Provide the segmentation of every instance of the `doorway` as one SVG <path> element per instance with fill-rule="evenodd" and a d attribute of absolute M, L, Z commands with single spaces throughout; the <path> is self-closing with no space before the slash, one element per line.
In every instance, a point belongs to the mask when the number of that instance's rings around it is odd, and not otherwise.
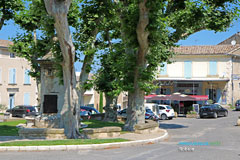
<path fill-rule="evenodd" d="M 56 113 L 58 112 L 57 107 L 57 102 L 58 96 L 56 95 L 44 95 L 43 111 L 43 113 Z"/>
<path fill-rule="evenodd" d="M 15 96 L 14 98 L 15 94 L 9 94 L 9 109 L 11 109 L 15 107 Z"/>

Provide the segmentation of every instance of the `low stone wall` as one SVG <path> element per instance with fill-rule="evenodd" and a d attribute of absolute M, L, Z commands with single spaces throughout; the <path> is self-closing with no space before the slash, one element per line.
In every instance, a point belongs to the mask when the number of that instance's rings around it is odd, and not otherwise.
<path fill-rule="evenodd" d="M 20 128 L 18 132 L 20 137 L 24 138 L 28 138 L 33 139 L 31 138 L 48 139 L 66 139 L 66 137 L 64 133 L 64 129 L 47 128 Z"/>
<path fill-rule="evenodd" d="M 151 120 L 147 120 L 146 123 L 138 124 L 134 126 L 135 132 L 136 133 L 142 134 L 147 133 L 155 133 L 159 131 L 159 124 L 156 122 Z"/>
<path fill-rule="evenodd" d="M 121 131 L 121 127 L 104 127 L 100 128 L 87 128 L 83 129 L 83 134 L 88 138 L 94 139 L 98 138 L 102 139 L 100 138 L 108 138 L 117 137 L 119 136 Z"/>
<path fill-rule="evenodd" d="M 58 128 L 59 126 L 59 120 L 58 119 L 54 119 L 50 121 L 51 120 L 39 119 L 35 119 L 34 126 L 38 128 Z"/>

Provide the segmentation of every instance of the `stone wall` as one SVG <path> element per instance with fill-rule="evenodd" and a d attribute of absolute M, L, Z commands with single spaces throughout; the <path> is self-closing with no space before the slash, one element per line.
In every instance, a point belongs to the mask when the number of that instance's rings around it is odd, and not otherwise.
<path fill-rule="evenodd" d="M 25 138 L 29 138 L 46 139 L 66 139 L 66 137 L 64 133 L 64 129 L 47 128 L 20 128 L 18 132 L 20 137 Z"/>
<path fill-rule="evenodd" d="M 87 128 L 83 129 L 83 134 L 88 138 L 94 139 L 99 138 L 101 139 L 102 138 L 118 137 L 119 136 L 121 131 L 121 127 L 103 127 L 101 128 Z"/>

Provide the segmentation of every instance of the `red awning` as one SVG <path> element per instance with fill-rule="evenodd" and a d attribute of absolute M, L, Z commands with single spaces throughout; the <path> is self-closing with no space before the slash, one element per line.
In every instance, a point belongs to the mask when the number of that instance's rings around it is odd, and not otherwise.
<path fill-rule="evenodd" d="M 208 95 L 189 95 L 194 98 L 195 98 L 196 101 L 201 101 L 208 100 Z"/>
<path fill-rule="evenodd" d="M 166 95 L 161 95 L 151 94 L 153 95 L 149 95 L 145 96 L 145 99 L 150 100 L 170 100 L 185 101 L 203 101 L 208 100 L 208 95 L 182 95 L 178 94 Z"/>
<path fill-rule="evenodd" d="M 155 94 L 152 94 L 150 95 L 144 96 L 145 100 L 146 99 L 152 98 L 158 95 Z"/>

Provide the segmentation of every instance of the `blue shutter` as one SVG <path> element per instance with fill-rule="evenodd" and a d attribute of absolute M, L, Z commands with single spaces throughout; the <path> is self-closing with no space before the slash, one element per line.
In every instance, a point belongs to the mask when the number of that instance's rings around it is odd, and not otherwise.
<path fill-rule="evenodd" d="M 212 75 L 217 75 L 217 62 L 215 61 L 210 61 L 209 64 L 209 74 Z"/>
<path fill-rule="evenodd" d="M 13 84 L 13 69 L 10 69 L 9 72 L 9 83 L 12 84 Z"/>
<path fill-rule="evenodd" d="M 16 69 L 12 69 L 12 77 L 13 75 L 12 80 L 13 80 L 12 83 L 15 84 L 16 84 Z"/>
<path fill-rule="evenodd" d="M 24 96 L 24 105 L 30 105 L 30 94 L 29 93 L 25 93 Z"/>
<path fill-rule="evenodd" d="M 156 90 L 156 94 L 159 95 L 160 95 L 160 90 L 161 92 L 160 88 L 157 88 Z"/>
<path fill-rule="evenodd" d="M 205 95 L 208 95 L 209 98 L 209 91 L 208 87 L 205 91 Z"/>
<path fill-rule="evenodd" d="M 167 63 L 165 62 L 162 64 L 165 66 L 161 67 L 160 75 L 167 75 Z"/>
<path fill-rule="evenodd" d="M 25 70 L 24 80 L 24 84 L 30 84 L 30 81 L 29 70 Z"/>
<path fill-rule="evenodd" d="M 221 101 L 221 89 L 217 89 L 217 96 L 216 94 L 217 98 L 216 100 L 218 104 L 219 103 L 220 105 Z"/>
<path fill-rule="evenodd" d="M 185 61 L 184 64 L 184 77 L 187 78 L 191 78 L 192 76 L 192 62 L 190 61 Z"/>

